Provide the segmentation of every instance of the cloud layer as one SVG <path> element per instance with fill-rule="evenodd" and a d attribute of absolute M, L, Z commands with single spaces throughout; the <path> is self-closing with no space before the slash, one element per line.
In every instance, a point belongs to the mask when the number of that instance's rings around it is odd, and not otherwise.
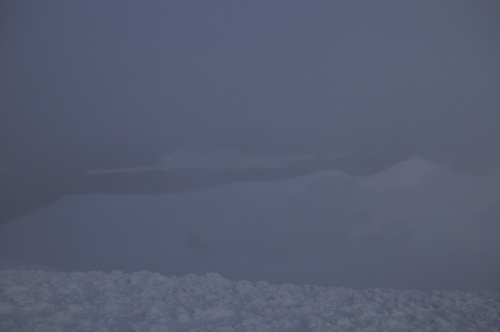
<path fill-rule="evenodd" d="M 212 169 L 231 170 L 254 169 L 262 169 L 285 168 L 293 165 L 308 162 L 336 160 L 351 154 L 325 154 L 321 155 L 303 154 L 280 154 L 258 155 L 233 149 L 211 148 L 200 149 L 176 150 L 169 154 L 160 157 L 161 162 L 156 166 L 90 171 L 89 174 L 128 172 L 134 172 L 154 170 L 195 169 Z"/>

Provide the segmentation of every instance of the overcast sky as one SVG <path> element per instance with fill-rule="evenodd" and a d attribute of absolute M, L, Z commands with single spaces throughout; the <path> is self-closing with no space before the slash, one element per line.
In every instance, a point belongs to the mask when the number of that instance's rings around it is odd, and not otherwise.
<path fill-rule="evenodd" d="M 4 149 L 15 149 L 82 146 L 90 149 L 136 142 L 134 146 L 164 145 L 171 149 L 209 147 L 235 148 L 255 153 L 413 153 L 435 157 L 448 154 L 488 167 L 500 167 L 500 3 L 496 1 L 127 1 L 12 1 L 0 3 L 0 146 Z"/>

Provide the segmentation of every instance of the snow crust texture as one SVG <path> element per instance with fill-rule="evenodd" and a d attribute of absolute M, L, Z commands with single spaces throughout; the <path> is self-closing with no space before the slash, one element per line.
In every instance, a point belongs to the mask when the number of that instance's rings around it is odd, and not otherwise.
<path fill-rule="evenodd" d="M 498 331 L 500 324 L 500 294 L 492 292 L 402 291 L 387 289 L 354 290 L 345 288 L 310 286 L 298 286 L 289 284 L 273 285 L 267 282 L 229 281 L 214 272 L 200 276 L 192 274 L 182 277 L 165 277 L 157 273 L 141 272 L 127 274 L 117 271 L 111 273 L 97 272 L 79 272 L 67 273 L 17 270 L 0 270 L 0 331 L 125 331 L 287 331 Z"/>

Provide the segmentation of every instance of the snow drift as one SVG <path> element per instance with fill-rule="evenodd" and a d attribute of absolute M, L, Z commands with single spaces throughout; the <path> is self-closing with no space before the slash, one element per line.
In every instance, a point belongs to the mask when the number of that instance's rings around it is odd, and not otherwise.
<path fill-rule="evenodd" d="M 159 331 L 222 331 L 226 332 L 239 331 L 434 331 L 497 331 L 500 324 L 500 299 L 498 293 L 486 293 L 399 291 L 384 289 L 355 290 L 342 288 L 312 286 L 274 285 L 265 282 L 229 281 L 214 273 L 199 276 L 191 275 L 170 278 L 150 272 L 139 272 L 128 274 L 116 271 L 109 274 L 101 272 L 79 273 L 63 273 L 9 270 L 0 272 L 0 330 L 16 332 L 35 331 Z"/>

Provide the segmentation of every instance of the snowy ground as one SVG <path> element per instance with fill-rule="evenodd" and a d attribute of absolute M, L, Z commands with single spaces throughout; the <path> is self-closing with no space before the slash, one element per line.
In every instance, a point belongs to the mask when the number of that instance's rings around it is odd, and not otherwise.
<path fill-rule="evenodd" d="M 169 278 L 152 272 L 139 272 L 128 274 L 116 271 L 109 274 L 101 272 L 77 273 L 65 273 L 34 271 L 1 270 L 0 275 L 0 331 L 26 331 L 64 331 L 137 331 L 247 331 L 432 331 L 497 331 L 500 324 L 500 294 L 487 292 L 401 291 L 386 289 L 355 290 L 343 288 L 326 288 L 317 286 L 273 285 L 266 282 L 230 281 L 213 272 L 202 276 L 191 275 Z"/>
<path fill-rule="evenodd" d="M 379 173 L 369 176 L 350 176 L 335 169 L 275 182 L 244 181 L 189 192 L 154 195 L 69 195 L 49 206 L 0 226 L 0 331 L 409 331 L 498 331 L 500 311 L 500 178 L 499 174 L 469 175 L 455 173 L 444 167 L 420 158 L 411 158 Z"/>

